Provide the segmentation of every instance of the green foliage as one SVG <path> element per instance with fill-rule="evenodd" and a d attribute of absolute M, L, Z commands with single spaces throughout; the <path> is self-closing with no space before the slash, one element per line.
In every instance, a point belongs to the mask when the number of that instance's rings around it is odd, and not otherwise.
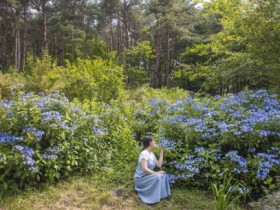
<path fill-rule="evenodd" d="M 212 190 L 214 197 L 215 206 L 215 210 L 221 210 L 234 209 L 234 210 L 238 208 L 239 200 L 242 197 L 246 198 L 246 192 L 241 193 L 237 190 L 243 189 L 246 187 L 240 182 L 235 184 L 231 184 L 231 178 L 228 177 L 228 175 L 224 175 L 223 183 L 219 185 L 217 184 L 212 184 Z"/>
<path fill-rule="evenodd" d="M 96 58 L 109 59 L 111 54 L 106 51 L 106 43 L 101 40 L 97 38 L 93 39 L 85 40 L 82 40 L 80 51 L 80 53 L 77 57 L 83 58 L 87 58 L 96 59 Z"/>
<path fill-rule="evenodd" d="M 123 74 L 123 68 L 113 63 L 112 58 L 104 60 L 101 58 L 97 58 L 93 60 L 87 59 L 78 59 L 75 63 L 67 62 L 66 67 L 57 66 L 46 51 L 42 59 L 29 57 L 26 69 L 26 72 L 24 76 L 12 74 L 11 75 L 7 74 L 3 78 L 13 77 L 10 83 L 17 83 L 21 82 L 21 76 L 24 86 L 21 90 L 25 91 L 38 92 L 43 91 L 47 93 L 51 93 L 55 90 L 59 90 L 60 92 L 64 92 L 67 97 L 72 100 L 75 98 L 82 100 L 87 99 L 92 99 L 100 101 L 109 102 L 110 100 L 118 97 L 124 89 L 125 84 L 124 83 L 125 78 Z M 8 84 L 10 79 L 3 81 L 3 91 L 7 92 Z M 112 54 L 111 57 L 115 57 Z M 4 93 L 6 94 L 8 97 L 8 93 Z"/>
<path fill-rule="evenodd" d="M 151 45 L 149 41 L 141 41 L 143 42 L 138 42 L 136 45 L 129 49 L 127 49 L 123 52 L 122 56 L 123 64 L 125 69 L 125 73 L 127 77 L 127 87 L 129 88 L 138 87 L 150 81 L 150 77 L 149 73 L 152 60 L 154 57 L 153 53 L 154 53 Z"/>
<path fill-rule="evenodd" d="M 273 0 L 253 1 L 248 1 L 232 0 L 228 1 L 222 0 L 213 0 L 215 1 L 204 2 L 205 14 L 210 16 L 207 18 L 217 17 L 218 24 L 222 26 L 221 30 L 216 33 L 209 36 L 209 40 L 202 43 L 198 43 L 187 49 L 182 55 L 184 62 L 179 72 L 176 76 L 190 84 L 186 88 L 209 93 L 222 94 L 230 92 L 238 92 L 247 88 L 251 89 L 270 88 L 277 92 L 279 77 L 274 75 L 279 75 L 279 70 L 277 44 L 279 29 L 279 10 L 278 1 Z"/>
<path fill-rule="evenodd" d="M 0 99 L 3 98 L 10 98 L 14 92 L 16 92 L 24 89 L 25 87 L 26 80 L 23 74 L 15 72 L 11 72 L 7 73 L 0 73 Z"/>
<path fill-rule="evenodd" d="M 111 161 L 108 166 L 112 166 L 112 168 L 124 170 L 124 168 L 130 167 L 125 164 L 130 164 L 135 160 L 138 155 L 138 149 L 136 146 L 136 141 L 134 140 L 132 135 L 133 131 L 134 117 L 133 115 L 135 111 L 135 107 L 133 106 L 133 102 L 131 103 L 122 99 L 113 101 L 110 106 L 107 104 L 103 106 L 103 111 L 101 117 L 105 124 L 108 130 L 108 135 L 104 142 L 105 142 L 110 150 L 111 154 Z"/>
<path fill-rule="evenodd" d="M 83 29 L 79 28 L 72 24 L 68 24 L 64 25 L 60 23 L 56 23 L 56 27 L 54 29 L 56 34 L 59 34 L 57 42 L 58 46 L 57 47 L 66 51 L 65 59 L 69 60 L 73 62 L 78 58 L 85 59 L 94 59 L 99 57 L 104 59 L 109 58 L 109 54 L 106 50 L 106 43 L 99 38 L 95 35 L 91 34 L 90 35 Z M 60 19 L 55 21 L 61 21 Z"/>
<path fill-rule="evenodd" d="M 64 86 L 61 90 L 71 99 L 75 98 L 84 99 L 95 99 L 99 101 L 109 102 L 112 99 L 118 97 L 124 88 L 124 80 L 123 69 L 115 64 L 110 60 L 95 59 L 95 60 L 82 59 L 78 59 L 76 63 L 68 63 L 66 68 L 62 75 L 61 75 L 64 80 Z"/>
<path fill-rule="evenodd" d="M 247 47 L 251 60 L 262 68 L 262 76 L 268 78 L 269 87 L 277 93 L 279 93 L 279 75 L 278 77 L 280 71 L 279 60 L 278 44 L 280 28 L 279 18 L 280 16 L 279 2 L 276 0 L 264 0 L 256 1 L 254 0 L 247 3 L 246 11 L 247 13 L 244 17 L 241 25 L 237 30 L 244 38 L 243 42 Z"/>
<path fill-rule="evenodd" d="M 56 65 L 54 60 L 49 56 L 47 51 L 45 51 L 42 59 L 38 58 L 35 58 L 30 55 L 29 55 L 26 66 L 25 73 L 26 82 L 24 90 L 26 91 L 37 92 L 43 91 L 47 93 L 51 93 L 52 91 L 61 89 L 61 86 L 63 86 L 63 81 L 59 80 L 60 75 L 63 69 L 63 68 Z M 52 72 L 56 72 L 54 73 L 52 75 Z"/>
<path fill-rule="evenodd" d="M 141 103 L 148 102 L 148 99 L 153 98 L 161 99 L 162 100 L 166 100 L 169 102 L 173 102 L 179 99 L 183 99 L 190 94 L 186 91 L 177 87 L 171 88 L 167 88 L 155 89 L 145 85 L 133 90 L 128 90 L 125 94 L 129 95 L 128 96 L 128 100 L 134 100 Z"/>

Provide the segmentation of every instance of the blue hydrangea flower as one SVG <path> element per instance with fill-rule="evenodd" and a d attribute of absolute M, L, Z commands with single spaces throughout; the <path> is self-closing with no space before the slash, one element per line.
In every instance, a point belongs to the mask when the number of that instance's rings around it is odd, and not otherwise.
<path fill-rule="evenodd" d="M 42 140 L 42 136 L 43 136 L 45 132 L 40 130 L 38 130 L 35 128 L 27 128 L 23 129 L 23 132 L 26 133 L 28 132 L 29 133 L 33 136 L 34 136 L 34 137 L 37 141 L 41 141 Z"/>
<path fill-rule="evenodd" d="M 5 133 L 0 133 L 0 144 L 5 143 L 13 143 L 18 141 L 22 141 L 25 139 L 22 137 L 10 136 L 6 134 L 8 133 L 3 132 Z"/>
<path fill-rule="evenodd" d="M 57 159 L 57 155 L 50 154 L 46 153 L 45 153 L 41 156 L 45 159 L 50 159 L 54 160 Z"/>
<path fill-rule="evenodd" d="M 159 138 L 160 142 L 158 144 L 159 147 L 165 147 L 166 150 L 171 150 L 175 148 L 176 144 L 176 142 L 172 140 L 168 140 L 164 138 L 166 137 L 161 137 Z"/>
<path fill-rule="evenodd" d="M 21 156 L 23 159 L 23 163 L 29 167 L 29 170 L 33 172 L 37 172 L 35 164 L 37 163 L 35 161 L 32 157 L 34 154 L 35 153 L 32 148 L 30 148 L 26 146 L 15 145 L 13 148 L 14 150 L 18 150 L 21 154 Z"/>

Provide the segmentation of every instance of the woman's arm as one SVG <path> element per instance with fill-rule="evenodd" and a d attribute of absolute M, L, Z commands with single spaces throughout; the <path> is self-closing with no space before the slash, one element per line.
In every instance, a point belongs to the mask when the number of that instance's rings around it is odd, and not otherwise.
<path fill-rule="evenodd" d="M 149 174 L 165 174 L 165 172 L 164 171 L 160 171 L 156 172 L 152 170 L 150 170 L 147 166 L 147 160 L 143 158 L 141 161 L 141 166 L 144 173 Z"/>
<path fill-rule="evenodd" d="M 163 164 L 163 153 L 164 149 L 162 148 L 160 151 L 159 161 L 157 161 L 157 167 L 161 168 Z"/>

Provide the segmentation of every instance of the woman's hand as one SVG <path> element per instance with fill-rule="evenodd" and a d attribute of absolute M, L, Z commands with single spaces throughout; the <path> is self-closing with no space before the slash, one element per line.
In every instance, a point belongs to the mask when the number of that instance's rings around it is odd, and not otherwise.
<path fill-rule="evenodd" d="M 156 173 L 161 174 L 166 174 L 166 172 L 164 171 L 159 171 Z"/>
<path fill-rule="evenodd" d="M 160 167 L 158 168 L 162 167 L 163 163 L 163 158 L 164 148 L 161 148 L 159 156 L 159 161 L 157 161 L 157 167 Z"/>

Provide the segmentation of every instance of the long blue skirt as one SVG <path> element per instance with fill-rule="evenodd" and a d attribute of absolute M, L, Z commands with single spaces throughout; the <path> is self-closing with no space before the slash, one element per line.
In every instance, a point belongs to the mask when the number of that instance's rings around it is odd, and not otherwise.
<path fill-rule="evenodd" d="M 167 197 L 171 195 L 168 177 L 166 174 L 156 174 L 148 175 L 148 174 L 142 177 L 134 177 L 135 187 L 136 192 L 143 202 L 149 204 L 153 204 L 158 202 L 163 198 Z"/>

